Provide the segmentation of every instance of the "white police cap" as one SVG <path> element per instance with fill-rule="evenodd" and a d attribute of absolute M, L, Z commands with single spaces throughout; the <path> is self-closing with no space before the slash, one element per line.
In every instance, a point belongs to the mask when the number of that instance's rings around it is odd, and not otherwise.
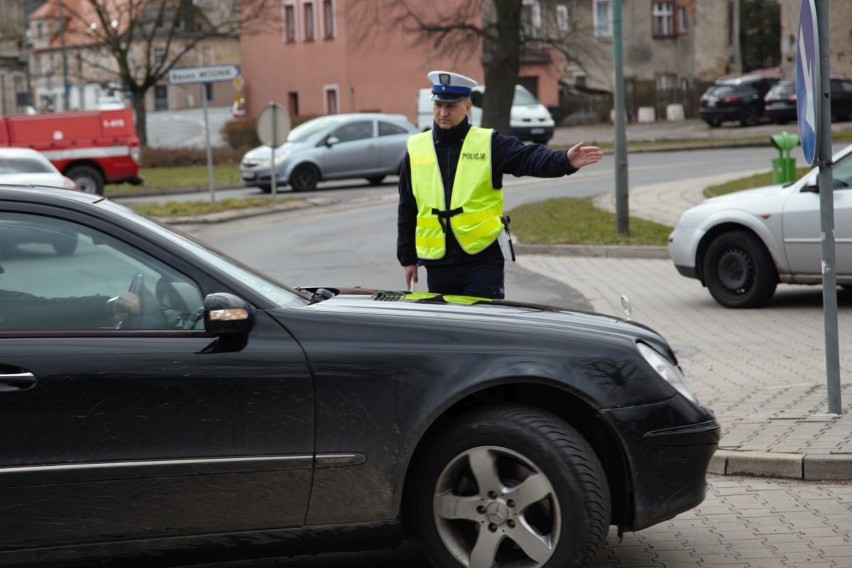
<path fill-rule="evenodd" d="M 432 101 L 454 102 L 470 96 L 471 89 L 477 85 L 476 81 L 468 77 L 453 72 L 443 71 L 433 71 L 428 73 L 428 77 L 432 84 Z"/>

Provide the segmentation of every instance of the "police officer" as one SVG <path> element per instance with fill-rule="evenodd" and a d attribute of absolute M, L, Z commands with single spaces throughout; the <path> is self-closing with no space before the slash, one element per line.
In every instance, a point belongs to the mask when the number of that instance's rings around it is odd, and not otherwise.
<path fill-rule="evenodd" d="M 418 264 L 426 267 L 428 291 L 437 293 L 474 296 L 500 299 L 504 298 L 504 263 L 506 259 L 499 241 L 506 239 L 503 212 L 502 178 L 505 173 L 518 176 L 561 177 L 600 160 L 603 152 L 597 147 L 578 144 L 566 151 L 555 151 L 538 144 L 526 145 L 514 137 L 471 125 L 468 118 L 471 108 L 470 90 L 478 83 L 458 73 L 434 71 L 427 74 L 432 86 L 434 124 L 432 130 L 411 136 L 400 174 L 399 189 L 397 258 L 403 267 L 405 284 L 410 290 L 418 280 Z"/>

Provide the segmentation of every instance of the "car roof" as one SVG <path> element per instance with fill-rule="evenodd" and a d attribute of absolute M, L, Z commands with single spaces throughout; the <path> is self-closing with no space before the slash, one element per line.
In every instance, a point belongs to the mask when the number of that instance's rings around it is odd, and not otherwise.
<path fill-rule="evenodd" d="M 333 117 L 341 121 L 345 120 L 360 119 L 373 119 L 396 120 L 407 120 L 407 116 L 400 114 L 394 114 L 370 112 L 365 112 L 363 113 L 346 113 L 331 115 L 326 115 L 314 118 L 313 120 L 320 118 L 328 118 Z"/>
<path fill-rule="evenodd" d="M 69 208 L 83 207 L 107 199 L 102 196 L 78 191 L 69 191 L 47 186 L 0 184 L 0 201 L 7 201 L 29 203 L 37 203 Z"/>
<path fill-rule="evenodd" d="M 717 85 L 722 84 L 729 84 L 727 85 L 736 84 L 746 84 L 763 81 L 773 82 L 777 82 L 779 78 L 768 77 L 760 75 L 743 75 L 745 76 L 731 77 L 718 79 L 716 82 Z"/>

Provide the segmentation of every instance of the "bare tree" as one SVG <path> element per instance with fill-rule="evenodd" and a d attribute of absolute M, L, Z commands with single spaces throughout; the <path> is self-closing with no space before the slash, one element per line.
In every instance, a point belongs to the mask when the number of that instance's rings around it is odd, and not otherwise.
<path fill-rule="evenodd" d="M 80 58 L 86 59 L 87 69 L 100 78 L 108 77 L 131 94 L 136 115 L 136 130 L 141 143 L 147 144 L 145 94 L 166 77 L 170 69 L 179 65 L 184 58 L 204 41 L 216 38 L 238 38 L 240 33 L 253 33 L 275 23 L 279 0 L 76 0 L 57 0 L 63 2 L 65 17 L 69 24 L 66 32 L 78 47 Z M 107 64 L 99 56 L 100 49 L 105 49 L 115 64 Z"/>
<path fill-rule="evenodd" d="M 557 13 L 556 2 L 549 0 L 525 3 L 521 0 L 436 0 L 428 2 L 417 0 L 354 0 L 349 4 L 350 20 L 359 22 L 359 41 L 367 42 L 376 37 L 374 30 L 394 26 L 412 35 L 412 44 L 421 45 L 425 42 L 445 55 L 458 57 L 473 51 L 481 53 L 487 94 L 483 106 L 482 124 L 508 133 L 514 90 L 522 64 L 529 59 L 551 57 L 552 51 L 564 60 L 582 68 L 589 64 L 596 64 L 600 58 L 600 50 L 586 47 L 586 43 L 576 39 L 581 36 L 591 37 L 591 23 L 570 12 L 577 3 L 559 3 L 565 11 L 562 18 Z"/>

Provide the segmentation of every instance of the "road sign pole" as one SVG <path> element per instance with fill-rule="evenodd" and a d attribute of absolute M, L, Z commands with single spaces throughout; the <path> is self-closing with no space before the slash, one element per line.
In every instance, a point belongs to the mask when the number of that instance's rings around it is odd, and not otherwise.
<path fill-rule="evenodd" d="M 207 100 L 207 87 L 208 83 L 201 83 L 200 87 L 203 110 L 204 122 L 204 127 L 206 143 L 206 151 L 208 175 L 208 183 L 211 202 L 215 201 L 215 196 L 212 161 L 212 153 L 210 139 Z"/>
<path fill-rule="evenodd" d="M 277 198 L 277 174 L 275 160 L 276 145 L 270 146 L 271 155 L 270 161 L 271 193 L 273 199 Z M 271 133 L 273 141 L 278 139 L 277 122 L 278 117 L 277 116 L 278 108 L 276 104 L 271 107 L 272 118 L 271 127 Z"/>
<path fill-rule="evenodd" d="M 816 0 L 815 4 L 818 36 L 819 89 L 818 93 L 821 103 L 819 107 L 818 154 L 817 160 L 819 168 L 818 181 L 820 200 L 820 215 L 823 263 L 822 267 L 824 320 L 825 330 L 828 405 L 829 413 L 842 414 L 839 368 L 839 348 L 837 314 L 837 293 L 835 255 L 834 211 L 831 148 L 831 115 L 828 22 L 828 0 Z"/>

